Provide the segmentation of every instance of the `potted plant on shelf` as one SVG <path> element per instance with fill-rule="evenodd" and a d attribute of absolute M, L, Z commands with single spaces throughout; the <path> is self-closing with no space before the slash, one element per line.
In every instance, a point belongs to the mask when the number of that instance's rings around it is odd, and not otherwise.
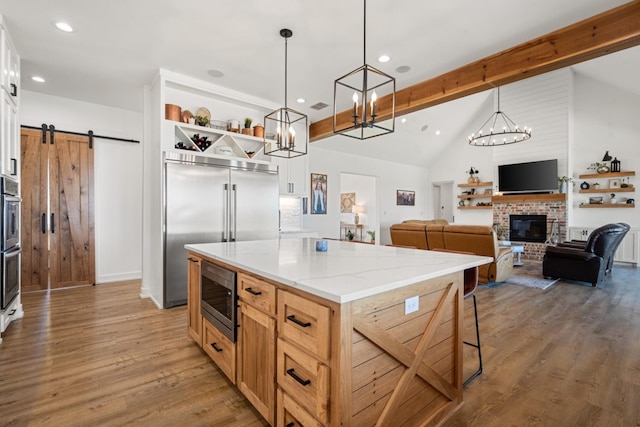
<path fill-rule="evenodd" d="M 617 198 L 616 200 L 615 195 L 616 194 L 612 193 L 610 195 L 610 203 L 612 204 L 616 204 L 617 202 Z"/>
<path fill-rule="evenodd" d="M 369 230 L 368 229 L 367 234 L 369 234 L 371 243 L 375 243 L 375 230 Z"/>
<path fill-rule="evenodd" d="M 209 124 L 209 118 L 208 118 L 204 116 L 195 116 L 195 124 L 199 126 L 207 127 Z"/>
<path fill-rule="evenodd" d="M 244 129 L 242 129 L 242 133 L 246 135 L 253 135 L 253 131 L 251 128 L 252 119 L 247 117 L 246 119 L 245 117 Z"/>
<path fill-rule="evenodd" d="M 350 230 L 349 229 L 346 233 L 346 236 L 348 240 L 352 241 L 354 238 L 354 233 Z"/>

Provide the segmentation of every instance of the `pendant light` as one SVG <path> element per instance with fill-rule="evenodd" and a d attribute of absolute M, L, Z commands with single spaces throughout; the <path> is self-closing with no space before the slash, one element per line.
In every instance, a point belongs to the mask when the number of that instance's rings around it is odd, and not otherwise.
<path fill-rule="evenodd" d="M 287 107 L 287 63 L 288 57 L 287 44 L 288 40 L 293 34 L 290 29 L 281 29 L 280 34 L 285 40 L 285 96 L 284 108 L 280 108 L 268 114 L 264 119 L 265 130 L 264 143 L 264 153 L 267 155 L 286 158 L 292 158 L 307 154 L 308 140 L 308 120 L 306 115 Z"/>
<path fill-rule="evenodd" d="M 362 140 L 394 132 L 395 120 L 395 79 L 366 63 L 366 0 L 364 0 L 364 26 L 363 47 L 364 65 L 340 78 L 334 82 L 334 99 L 333 132 Z M 378 111 L 386 111 L 381 117 Z M 347 110 L 338 113 L 338 108 Z"/>
<path fill-rule="evenodd" d="M 500 87 L 497 88 L 498 107 L 496 112 L 492 114 L 476 133 L 469 136 L 469 144 L 475 146 L 495 146 L 512 144 L 528 140 L 531 136 L 532 129 L 525 127 L 521 128 L 512 121 L 505 113 L 500 110 Z"/>

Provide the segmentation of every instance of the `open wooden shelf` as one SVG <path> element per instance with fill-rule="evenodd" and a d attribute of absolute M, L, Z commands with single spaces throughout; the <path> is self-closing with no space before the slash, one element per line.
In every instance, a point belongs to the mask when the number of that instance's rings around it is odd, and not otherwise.
<path fill-rule="evenodd" d="M 472 198 L 488 198 L 492 197 L 492 194 L 487 194 L 482 193 L 478 194 L 463 194 L 456 196 L 461 199 Z"/>
<path fill-rule="evenodd" d="M 620 177 L 635 176 L 635 171 L 627 171 L 623 172 L 613 172 L 603 173 L 585 174 L 579 175 L 580 180 L 581 179 L 585 179 L 606 178 L 613 178 Z"/>
<path fill-rule="evenodd" d="M 458 209 L 466 210 L 483 209 L 490 209 L 494 206 L 490 205 L 485 205 L 487 206 L 458 206 Z"/>
<path fill-rule="evenodd" d="M 590 189 L 582 190 L 584 189 L 579 190 L 579 193 L 616 193 L 629 192 L 633 192 L 635 191 L 635 187 L 628 187 L 624 188 L 606 188 Z"/>
<path fill-rule="evenodd" d="M 606 203 L 598 204 L 591 204 L 583 203 L 578 206 L 581 208 L 635 208 L 635 204 L 604 204 Z"/>
<path fill-rule="evenodd" d="M 475 187 L 487 186 L 491 187 L 493 186 L 493 182 L 479 182 L 477 183 L 464 183 L 458 184 L 458 187 L 468 187 L 466 188 Z"/>

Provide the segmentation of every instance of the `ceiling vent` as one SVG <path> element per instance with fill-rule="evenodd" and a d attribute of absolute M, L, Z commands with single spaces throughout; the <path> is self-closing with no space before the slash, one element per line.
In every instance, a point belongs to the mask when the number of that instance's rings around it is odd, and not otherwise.
<path fill-rule="evenodd" d="M 325 108 L 329 105 L 322 102 L 319 102 L 309 107 L 315 110 L 320 110 Z"/>

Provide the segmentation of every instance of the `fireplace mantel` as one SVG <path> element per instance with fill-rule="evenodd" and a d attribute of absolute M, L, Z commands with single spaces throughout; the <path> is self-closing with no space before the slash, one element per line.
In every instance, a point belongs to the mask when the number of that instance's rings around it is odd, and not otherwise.
<path fill-rule="evenodd" d="M 492 203 L 507 203 L 530 202 L 561 202 L 566 201 L 566 194 L 560 193 L 555 193 L 551 194 L 526 194 L 504 195 L 495 195 L 491 197 Z"/>

